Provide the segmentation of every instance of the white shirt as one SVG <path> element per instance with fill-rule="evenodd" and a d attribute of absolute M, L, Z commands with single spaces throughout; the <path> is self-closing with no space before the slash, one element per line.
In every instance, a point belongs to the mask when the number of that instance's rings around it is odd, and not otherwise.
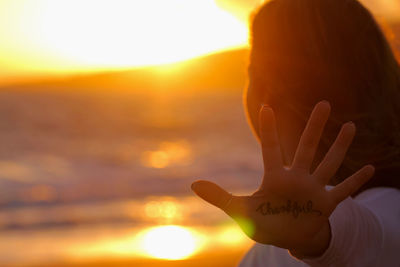
<path fill-rule="evenodd" d="M 287 250 L 269 245 L 256 243 L 243 258 L 239 267 L 293 267 L 310 266 L 371 267 L 379 266 L 392 267 L 400 267 L 400 191 L 394 188 L 384 187 L 375 187 L 362 192 L 353 199 L 349 197 L 338 205 L 330 217 L 329 221 L 331 228 L 331 239 L 328 249 L 320 257 L 300 260 L 291 256 Z"/>

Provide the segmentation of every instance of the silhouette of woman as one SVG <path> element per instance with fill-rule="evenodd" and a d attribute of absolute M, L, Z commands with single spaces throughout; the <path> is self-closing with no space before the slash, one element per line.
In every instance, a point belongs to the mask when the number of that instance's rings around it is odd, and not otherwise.
<path fill-rule="evenodd" d="M 255 193 L 249 196 L 235 196 L 211 182 L 201 180 L 193 183 L 192 188 L 201 198 L 218 207 L 234 219 L 248 236 L 257 242 L 243 259 L 240 266 L 375 266 L 400 266 L 397 254 L 400 248 L 400 68 L 387 41 L 371 14 L 356 0 L 272 0 L 262 5 L 253 15 L 248 85 L 244 95 L 244 102 L 249 123 L 262 148 L 264 175 L 260 186 Z"/>

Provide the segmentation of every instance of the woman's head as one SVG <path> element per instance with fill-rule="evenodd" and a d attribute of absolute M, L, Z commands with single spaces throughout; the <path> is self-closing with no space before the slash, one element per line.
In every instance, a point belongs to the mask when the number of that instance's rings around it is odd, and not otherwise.
<path fill-rule="evenodd" d="M 371 163 L 376 167 L 376 178 L 386 170 L 400 168 L 400 69 L 388 43 L 371 14 L 357 0 L 271 0 L 260 7 L 253 17 L 251 32 L 251 48 L 248 86 L 245 92 L 245 104 L 249 121 L 257 137 L 258 135 L 258 112 L 262 104 L 269 104 L 275 111 L 286 163 L 292 159 L 296 146 L 313 107 L 319 100 L 328 100 L 332 107 L 331 115 L 322 137 L 314 166 L 319 162 L 334 140 L 342 124 L 351 120 L 356 124 L 357 132 L 343 164 L 332 182 L 336 183 L 345 178 L 366 164 Z M 399 187 L 399 179 L 380 177 L 379 181 L 375 178 L 368 186 L 386 185 Z"/>

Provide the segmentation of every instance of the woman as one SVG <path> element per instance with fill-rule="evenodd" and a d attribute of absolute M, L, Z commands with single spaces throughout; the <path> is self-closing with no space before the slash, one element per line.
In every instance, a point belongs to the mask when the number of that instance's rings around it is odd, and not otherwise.
<path fill-rule="evenodd" d="M 363 266 L 400 266 L 400 226 L 400 68 L 384 36 L 369 12 L 357 0 L 272 0 L 260 7 L 253 18 L 249 72 L 249 79 L 244 101 L 249 122 L 256 137 L 261 143 L 264 162 L 264 175 L 262 183 L 258 190 L 250 196 L 234 196 L 213 183 L 206 181 L 195 181 L 191 187 L 197 195 L 221 209 L 235 220 L 246 234 L 257 242 L 243 259 L 240 266 Z"/>

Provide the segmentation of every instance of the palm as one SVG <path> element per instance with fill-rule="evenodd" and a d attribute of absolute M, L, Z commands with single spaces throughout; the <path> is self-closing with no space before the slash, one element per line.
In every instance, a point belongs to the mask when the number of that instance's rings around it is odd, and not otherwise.
<path fill-rule="evenodd" d="M 212 204 L 222 209 L 230 216 L 236 220 L 246 234 L 255 241 L 285 248 L 293 248 L 300 247 L 306 242 L 314 237 L 326 223 L 330 215 L 339 203 L 349 196 L 372 176 L 374 169 L 371 165 L 365 166 L 350 177 L 329 191 L 325 190 L 325 185 L 338 169 L 355 134 L 355 126 L 351 123 L 344 124 L 337 138 L 323 160 L 311 175 L 310 169 L 324 126 L 330 114 L 330 105 L 326 102 L 320 102 L 315 107 L 300 140 L 294 159 L 290 167 L 285 167 L 283 163 L 273 110 L 269 108 L 261 109 L 259 122 L 264 164 L 264 178 L 259 190 L 250 196 L 232 196 L 215 184 L 205 181 L 199 181 L 193 184 L 194 191 L 201 197 Z"/>
<path fill-rule="evenodd" d="M 226 212 L 238 221 L 242 228 L 248 236 L 259 243 L 270 244 L 281 247 L 288 248 L 298 247 L 302 246 L 302 241 L 311 239 L 320 229 L 334 208 L 335 204 L 328 199 L 324 187 L 314 181 L 310 175 L 305 175 L 301 177 L 291 170 L 283 170 L 279 175 L 280 179 L 274 179 L 274 177 L 268 177 L 271 181 L 263 186 L 263 189 L 256 192 L 250 196 L 239 197 L 234 200 Z M 247 224 L 240 224 L 241 221 L 248 222 L 252 222 L 251 227 Z"/>

